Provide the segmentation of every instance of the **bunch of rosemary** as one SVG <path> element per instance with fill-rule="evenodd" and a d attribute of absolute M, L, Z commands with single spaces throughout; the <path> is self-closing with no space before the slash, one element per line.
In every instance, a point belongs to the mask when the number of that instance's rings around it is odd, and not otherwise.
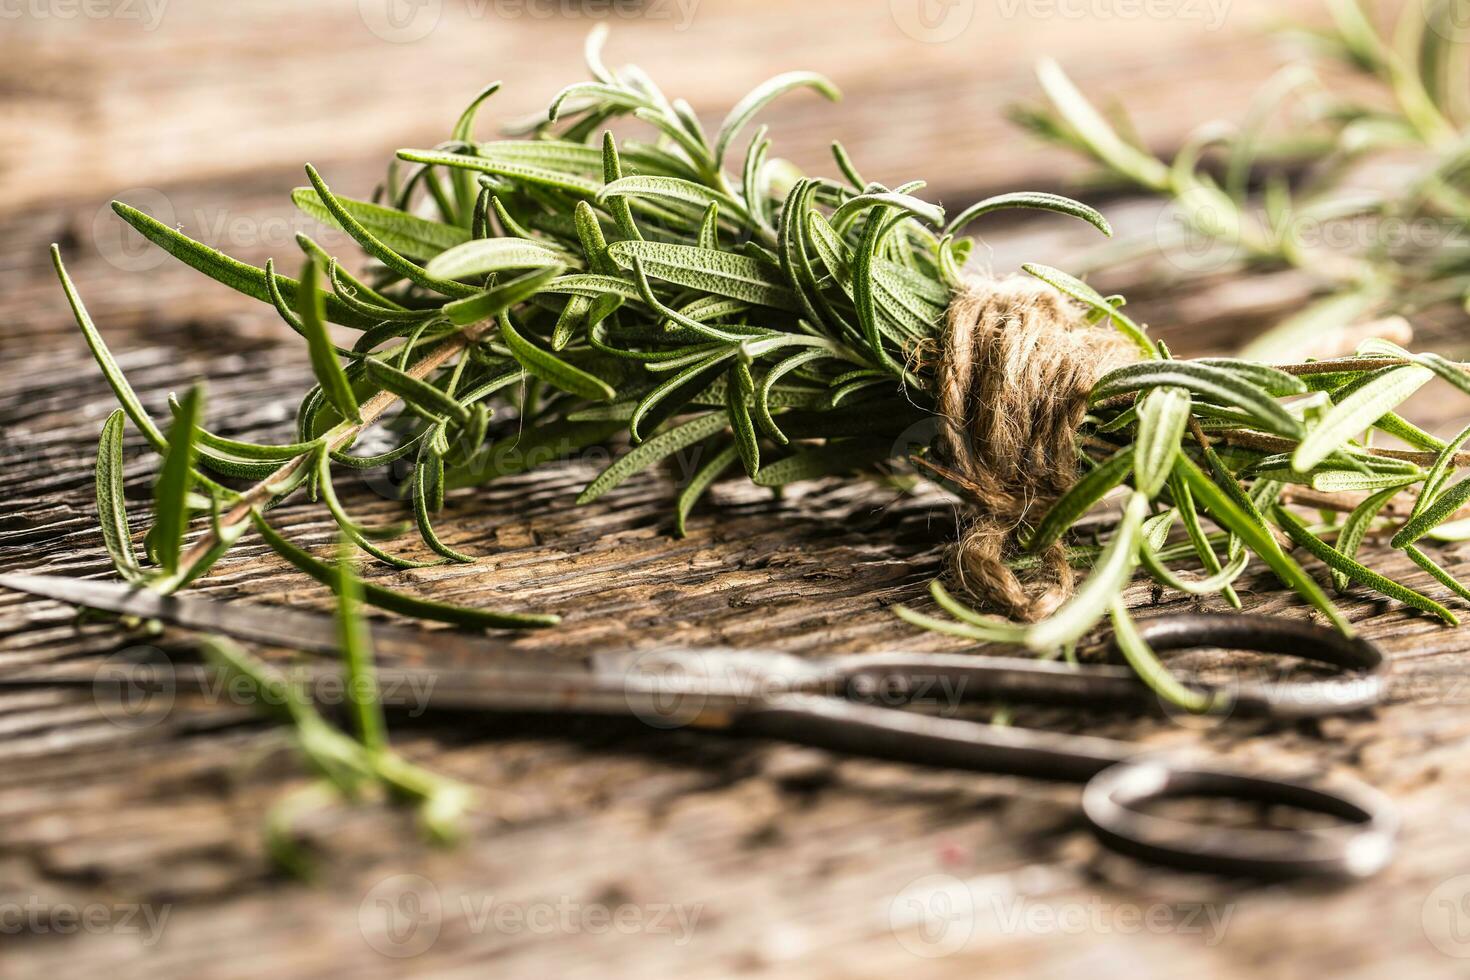
<path fill-rule="evenodd" d="M 1109 181 L 1165 196 L 1170 202 L 1169 218 L 1147 240 L 1104 250 L 1088 266 L 1101 269 L 1139 253 L 1167 254 L 1179 269 L 1213 272 L 1237 268 L 1291 268 L 1313 278 L 1319 297 L 1244 347 L 1242 354 L 1259 360 L 1293 356 L 1320 346 L 1323 334 L 1341 327 L 1415 313 L 1458 299 L 1470 306 L 1470 154 L 1470 35 L 1463 0 L 1414 0 L 1404 5 L 1389 37 L 1380 32 L 1357 0 L 1326 0 L 1332 27 L 1289 32 L 1306 49 L 1263 85 L 1241 123 L 1210 122 L 1199 126 L 1171 160 L 1160 159 L 1137 142 L 1125 118 L 1105 119 L 1054 62 L 1042 62 L 1037 72 L 1049 104 L 1013 108 L 1012 119 L 1046 140 L 1089 156 Z"/>
<path fill-rule="evenodd" d="M 832 147 L 841 178 L 796 176 L 772 158 L 765 127 L 746 137 L 753 117 L 771 100 L 798 87 L 837 97 L 823 77 L 801 71 L 774 77 L 739 102 L 711 135 L 685 101 L 668 99 L 637 67 L 605 68 L 596 31 L 585 51 L 592 80 L 567 86 L 519 140 L 476 141 L 475 112 L 498 84 L 477 96 L 440 147 L 401 150 L 372 201 L 337 196 L 313 167 L 293 199 L 303 211 L 350 234 L 368 259 L 353 272 L 303 234 L 300 278 L 242 264 L 119 202 L 114 210 L 143 235 L 204 274 L 271 305 L 306 341 L 317 383 L 300 402 L 294 442 L 273 446 L 224 438 L 206 429 L 198 391 L 176 400 L 166 437 L 123 378 L 56 258 L 79 324 L 123 407 L 105 426 L 96 470 L 103 531 L 120 573 L 166 591 L 195 580 L 251 525 L 291 564 L 331 584 L 334 569 L 284 539 L 262 515 L 302 488 L 325 504 L 347 538 L 382 562 L 417 565 L 385 548 L 390 529 L 363 526 L 346 511 L 333 485 L 339 470 L 411 462 L 408 491 L 419 536 L 443 563 L 474 560 L 440 542 L 432 522 L 445 493 L 527 467 L 544 446 L 567 452 L 626 433 L 633 445 L 583 490 L 587 502 L 674 453 L 698 446 L 703 461 L 674 504 L 676 532 L 709 485 L 735 467 L 760 486 L 889 468 L 926 455 L 901 437 L 934 411 L 935 363 L 948 305 L 974 243 L 958 234 L 981 215 L 1009 206 L 1057 211 L 1110 231 L 1101 214 L 1072 200 L 1043 193 L 1000 194 L 948 215 L 911 181 L 892 188 L 864 181 L 839 144 Z M 1395 543 L 1462 597 L 1470 594 L 1417 547 L 1470 497 L 1470 481 L 1450 483 L 1470 428 L 1446 442 L 1397 416 L 1393 408 L 1433 377 L 1470 392 L 1470 376 L 1445 359 L 1372 343 L 1351 359 L 1278 368 L 1234 359 L 1175 360 L 1110 298 L 1055 268 L 1030 264 L 1024 269 L 1075 301 L 1098 330 L 1120 330 L 1141 359 L 1101 379 L 1075 443 L 1086 474 L 1052 509 L 1031 519 L 1015 564 L 1060 540 L 1106 495 L 1125 485 L 1121 518 L 1100 548 L 1074 548 L 1072 557 L 1093 570 L 1075 596 L 1042 622 L 1024 625 L 973 613 L 935 582 L 933 594 L 953 622 L 900 610 L 911 622 L 981 640 L 1021 643 L 1043 654 L 1068 649 L 1109 615 L 1138 671 L 1166 697 L 1202 710 L 1199 697 L 1171 679 L 1136 636 L 1120 595 L 1140 564 L 1161 586 L 1238 601 L 1231 585 L 1255 557 L 1344 632 L 1351 627 L 1278 538 L 1278 530 L 1329 566 L 1340 588 L 1356 582 L 1453 623 L 1456 617 L 1436 600 L 1373 572 L 1354 557 L 1365 534 L 1392 522 Z M 133 549 L 120 489 L 124 416 L 164 455 L 144 564 Z M 546 626 L 553 618 L 457 608 L 366 584 L 365 600 L 404 614 L 479 626 Z M 1285 505 L 1295 499 L 1351 511 L 1343 525 L 1310 527 Z M 616 141 L 604 125 L 625 115 L 649 125 L 653 139 Z M 393 448 L 366 457 L 350 451 L 370 426 L 391 438 Z M 1410 441 L 1413 451 L 1375 450 L 1362 434 L 1375 428 Z M 209 514 L 204 532 L 186 549 L 182 539 L 192 511 Z M 328 322 L 357 332 L 348 348 L 333 343 Z M 1203 567 L 1202 579 L 1178 573 L 1181 560 Z"/>

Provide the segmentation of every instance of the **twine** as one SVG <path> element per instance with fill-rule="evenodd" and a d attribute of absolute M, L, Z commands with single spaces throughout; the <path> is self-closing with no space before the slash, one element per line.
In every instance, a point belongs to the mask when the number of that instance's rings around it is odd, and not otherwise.
<path fill-rule="evenodd" d="M 1051 287 L 1031 277 L 996 279 L 973 277 L 951 299 L 937 372 L 937 413 L 941 420 L 937 445 L 953 482 L 978 512 L 952 549 L 953 572 L 966 590 L 1021 621 L 1033 622 L 1048 615 L 1074 592 L 1074 575 L 1060 542 L 1048 547 L 1024 580 L 1004 562 L 1019 551 L 1023 535 L 1077 479 L 1076 432 L 1084 416 L 1089 393 L 1100 376 L 1138 356 L 1132 345 L 1114 330 L 1090 326 L 1078 308 Z"/>

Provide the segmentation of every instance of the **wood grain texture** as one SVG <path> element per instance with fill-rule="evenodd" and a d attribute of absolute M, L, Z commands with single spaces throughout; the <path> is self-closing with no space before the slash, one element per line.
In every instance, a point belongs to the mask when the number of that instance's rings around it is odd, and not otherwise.
<path fill-rule="evenodd" d="M 0 976 L 449 976 L 977 976 L 1463 976 L 1463 961 L 1442 954 L 1425 930 L 1470 864 L 1470 687 L 1466 636 L 1360 596 L 1344 608 L 1394 659 L 1392 701 L 1372 716 L 1277 726 L 1235 720 L 1205 730 L 1109 713 L 1019 709 L 1015 722 L 1219 753 L 1238 765 L 1365 779 L 1397 799 L 1406 822 L 1402 856 L 1382 878 L 1360 888 L 1260 887 L 1145 868 L 1101 853 L 1078 820 L 1075 788 L 842 759 L 814 751 L 608 721 L 394 715 L 391 736 L 402 753 L 478 789 L 464 843 L 449 851 L 420 844 L 409 814 L 381 801 L 307 815 L 300 826 L 319 857 L 314 883 L 273 875 L 259 833 L 266 812 L 309 778 L 280 730 L 237 705 L 163 698 L 124 719 L 84 689 L 0 694 L 0 913 L 102 908 L 102 927 L 62 934 L 0 920 Z M 344 193 L 366 193 L 393 146 L 434 141 L 486 75 L 514 80 L 505 111 L 532 109 L 572 76 L 585 18 L 486 18 L 457 3 L 429 40 L 388 46 L 365 31 L 354 4 L 169 5 L 157 31 L 138 32 L 121 20 L 22 19 L 1 36 L 0 245 L 0 451 L 9 479 L 0 496 L 0 569 L 107 576 L 92 500 L 92 451 L 112 400 L 69 319 L 44 253 L 59 240 L 94 315 L 150 408 L 197 376 L 209 380 L 209 423 L 225 436 L 281 435 L 310 372 L 294 339 L 262 308 L 128 243 L 97 210 L 121 189 L 247 261 L 294 256 L 293 231 L 319 229 L 292 216 L 285 195 L 310 157 Z M 920 603 L 958 518 L 944 497 L 839 481 L 802 485 L 779 501 L 738 482 L 719 485 L 676 541 L 669 507 L 677 473 L 647 473 L 586 508 L 571 501 L 606 456 L 586 457 L 449 498 L 445 540 L 485 559 L 474 566 L 369 573 L 374 580 L 448 599 L 565 615 L 563 628 L 505 640 L 528 660 L 680 642 L 824 652 L 965 647 L 906 627 L 889 613 L 892 602 Z M 926 45 L 903 34 L 885 2 L 705 3 L 686 34 L 646 20 L 615 24 L 615 54 L 637 59 L 710 117 L 756 80 L 793 65 L 828 71 L 850 96 L 837 108 L 799 97 L 774 109 L 773 126 L 793 158 L 818 163 L 829 135 L 840 136 L 877 180 L 923 172 L 946 198 L 1055 183 L 1079 171 L 1066 157 L 1029 148 L 1000 122 L 998 103 L 1029 92 L 1027 61 L 1044 50 L 1134 106 L 1151 143 L 1176 144 L 1204 103 L 1228 116 L 1274 57 L 1248 30 L 1274 4 L 1235 2 L 1221 31 L 1159 20 L 1103 24 L 1004 17 L 985 4 L 960 40 Z M 1225 349 L 1311 296 L 1312 283 L 1293 273 L 1179 283 L 1155 264 L 1118 276 L 1135 309 L 1183 354 Z M 49 603 L 0 594 L 0 665 L 97 664 L 139 645 L 188 658 L 186 635 L 141 636 Z M 197 588 L 214 597 L 323 608 L 329 596 L 248 538 Z M 1061 266 L 1087 239 L 1060 219 L 998 224 L 987 242 L 995 269 L 1040 257 Z M 335 535 L 322 509 L 298 502 L 271 515 L 292 539 L 322 552 Z M 141 521 L 154 464 L 130 438 L 126 473 L 131 512 Z M 1407 406 L 1416 419 L 1448 429 L 1468 408 L 1436 389 Z M 1441 316 L 1420 323 L 1422 345 L 1464 354 L 1464 317 Z M 1260 572 L 1241 591 L 1251 611 L 1304 614 Z M 1108 211 L 1123 231 L 1146 236 L 1159 218 L 1156 204 L 1121 200 Z M 401 513 L 371 486 L 343 480 L 344 499 L 364 519 Z M 1424 589 L 1429 577 L 1401 557 L 1373 552 L 1385 572 Z M 913 925 L 914 901 L 950 925 L 937 937 Z M 1470 548 L 1436 550 L 1451 571 L 1470 573 Z M 140 903 L 162 920 L 158 942 L 130 908 Z"/>

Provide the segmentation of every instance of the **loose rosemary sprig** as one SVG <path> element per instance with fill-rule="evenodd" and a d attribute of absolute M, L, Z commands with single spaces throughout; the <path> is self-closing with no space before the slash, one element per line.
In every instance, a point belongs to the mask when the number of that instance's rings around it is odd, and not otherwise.
<path fill-rule="evenodd" d="M 1357 0 L 1327 0 L 1333 27 L 1321 32 L 1296 31 L 1318 58 L 1296 58 L 1262 87 L 1241 123 L 1210 122 L 1200 126 L 1171 160 L 1160 159 L 1131 138 L 1131 126 L 1107 121 L 1053 61 L 1042 62 L 1037 72 L 1049 104 L 1013 109 L 1013 119 L 1049 141 L 1073 149 L 1098 162 L 1112 179 L 1170 198 L 1178 227 L 1161 227 L 1137 248 L 1124 246 L 1099 255 L 1096 268 L 1160 247 L 1182 267 L 1213 271 L 1242 266 L 1295 268 L 1313 277 L 1320 287 L 1318 298 L 1245 346 L 1243 356 L 1269 360 L 1320 350 L 1324 333 L 1457 300 L 1470 304 L 1470 260 L 1465 249 L 1470 226 L 1470 47 L 1462 0 L 1419 0 L 1404 5 L 1391 37 L 1380 34 Z M 1344 69 L 1374 81 L 1380 98 L 1362 97 L 1318 74 L 1319 64 L 1340 74 Z M 1264 175 L 1264 192 L 1257 196 L 1256 178 Z"/>
<path fill-rule="evenodd" d="M 371 640 L 358 612 L 363 587 L 353 568 L 355 553 L 344 541 L 334 571 L 341 653 L 344 661 L 343 682 L 354 733 L 351 737 L 324 719 L 289 674 L 256 659 L 225 637 L 206 637 L 202 646 L 207 660 L 228 679 L 242 681 L 251 699 L 291 723 L 298 748 L 322 778 L 276 804 L 266 822 L 267 845 L 274 861 L 283 869 L 303 878 L 310 873 L 310 863 L 295 843 L 294 822 L 309 810 L 322 809 L 343 798 L 358 799 L 373 791 L 416 805 L 425 833 L 436 842 L 451 842 L 458 834 L 458 823 L 471 797 L 470 788 L 405 761 L 389 748 L 374 668 Z"/>
<path fill-rule="evenodd" d="M 669 100 L 638 68 L 607 69 L 595 31 L 585 52 L 593 81 L 567 86 L 519 139 L 476 141 L 472 126 L 486 88 L 439 147 L 401 150 L 371 201 L 336 196 L 312 167 L 295 203 L 354 238 L 368 258 L 356 276 L 304 235 L 301 279 L 242 264 L 121 203 L 115 210 L 139 232 L 207 275 L 270 304 L 307 341 L 318 383 L 300 405 L 295 443 L 269 446 L 222 438 L 203 428 L 197 396 L 179 401 L 167 440 L 137 402 L 61 271 L 82 328 L 130 420 L 167 459 L 159 507 L 209 509 L 212 524 L 174 566 L 162 560 L 159 587 L 179 588 L 209 566 L 249 522 L 290 562 L 326 582 L 333 571 L 279 536 L 261 514 L 303 485 L 322 499 L 350 541 L 385 563 L 413 565 L 383 548 L 387 531 L 354 522 L 333 489 L 334 469 L 414 460 L 408 488 L 420 537 L 444 561 L 471 560 L 441 543 L 430 522 L 447 490 L 475 485 L 626 433 L 633 445 L 584 488 L 586 502 L 678 452 L 697 453 L 699 464 L 674 506 L 677 533 L 707 487 L 737 465 L 754 484 L 774 488 L 819 476 L 889 470 L 914 458 L 940 474 L 944 465 L 908 435 L 933 417 L 935 373 L 946 309 L 974 243 L 958 233 L 983 214 L 1013 206 L 1062 212 L 1110 232 L 1105 218 L 1084 204 L 1046 193 L 1002 193 L 949 216 L 911 181 L 892 188 L 864 180 L 839 144 L 832 147 L 840 179 L 800 175 L 772 158 L 763 126 L 747 140 L 737 169 L 732 152 L 763 105 L 796 88 L 836 96 L 830 82 L 806 72 L 777 76 L 741 100 L 712 135 L 683 100 Z M 1048 513 L 1032 515 L 1015 565 L 1071 533 L 1102 498 L 1127 484 L 1121 519 L 1100 548 L 1073 551 L 1094 569 L 1074 598 L 1043 622 L 1022 626 L 972 612 L 936 584 L 934 596 L 955 622 L 901 610 L 911 621 L 984 641 L 1015 642 L 1047 654 L 1069 647 L 1108 615 L 1128 638 L 1128 657 L 1162 695 L 1192 704 L 1132 632 L 1119 597 L 1140 565 L 1162 586 L 1239 601 L 1231 587 L 1254 556 L 1343 631 L 1351 626 L 1281 543 L 1289 537 L 1328 564 L 1337 580 L 1382 592 L 1451 623 L 1456 617 L 1439 602 L 1364 568 L 1354 556 L 1366 533 L 1401 523 L 1396 496 L 1418 494 L 1394 542 L 1453 589 L 1468 594 L 1415 546 L 1470 498 L 1470 482 L 1449 485 L 1465 435 L 1446 442 L 1394 414 L 1395 407 L 1433 376 L 1470 392 L 1470 376 L 1443 359 L 1375 342 L 1350 359 L 1277 368 L 1234 359 L 1175 360 L 1123 311 L 1123 303 L 1052 267 L 1023 267 L 1076 302 L 1099 330 L 1120 330 L 1142 360 L 1102 377 L 1075 443 L 1086 474 Z M 105 428 L 97 475 L 105 537 L 122 574 L 140 576 L 119 498 L 121 416 Z M 495 626 L 541 622 L 440 606 L 368 586 L 366 600 L 409 614 Z M 1303 524 L 1287 506 L 1302 500 L 1351 512 L 1341 528 Z M 148 552 L 165 560 L 184 521 L 159 513 Z M 630 115 L 652 127 L 653 139 L 615 141 L 605 124 Z M 368 458 L 347 452 L 369 425 L 392 440 L 392 449 Z M 1373 449 L 1361 434 L 1375 428 L 1409 441 L 1419 456 Z M 325 322 L 359 331 L 351 348 L 333 347 Z M 213 475 L 257 480 L 245 491 L 226 489 Z M 1192 580 L 1170 567 L 1185 557 L 1205 574 Z"/>

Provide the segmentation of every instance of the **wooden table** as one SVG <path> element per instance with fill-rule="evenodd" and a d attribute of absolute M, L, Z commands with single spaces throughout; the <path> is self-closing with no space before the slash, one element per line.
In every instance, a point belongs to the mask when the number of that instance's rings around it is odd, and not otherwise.
<path fill-rule="evenodd" d="M 1198 731 L 1157 718 L 1074 711 L 1020 711 L 1017 722 L 1215 751 L 1240 764 L 1358 777 L 1394 796 L 1406 821 L 1401 858 L 1381 878 L 1360 887 L 1258 886 L 1161 872 L 1102 854 L 1078 821 L 1075 788 L 840 759 L 818 752 L 617 723 L 528 718 L 394 718 L 392 741 L 406 756 L 478 788 L 478 801 L 459 847 L 427 847 L 402 808 L 371 802 L 306 815 L 299 825 L 318 858 L 312 882 L 273 873 L 260 832 L 271 806 L 310 781 L 283 730 L 241 707 L 181 699 L 121 720 L 85 691 L 40 690 L 0 695 L 0 976 L 361 976 L 422 971 L 436 976 L 779 975 L 1130 976 L 1463 976 L 1470 938 L 1470 736 L 1465 635 L 1359 596 L 1344 608 L 1395 660 L 1392 703 L 1372 716 L 1279 726 L 1237 721 Z M 30 5 L 0 33 L 0 291 L 7 316 L 0 320 L 0 568 L 107 577 L 92 491 L 93 442 L 113 401 L 69 318 L 44 250 L 57 240 L 109 344 L 152 409 L 194 377 L 208 378 L 210 425 L 229 436 L 280 436 L 309 374 L 300 345 L 268 311 L 127 240 L 104 206 L 116 194 L 247 260 L 294 262 L 293 231 L 314 229 L 285 199 L 308 158 L 344 193 L 366 194 L 393 148 L 441 139 L 465 98 L 490 76 L 510 83 L 489 114 L 510 119 L 580 75 L 579 42 L 592 16 L 576 4 L 428 3 L 442 18 L 427 36 L 394 44 L 374 34 L 383 3 L 167 4 L 155 25 L 140 2 L 97 18 L 59 1 Z M 778 502 L 737 482 L 717 488 L 682 541 L 671 537 L 671 474 L 647 474 L 586 508 L 571 502 L 598 462 L 588 458 L 452 496 L 443 529 L 452 545 L 486 556 L 476 566 L 370 573 L 375 581 L 467 602 L 564 614 L 564 628 L 506 641 L 529 660 L 676 642 L 778 647 L 795 652 L 964 648 L 903 626 L 887 607 L 922 600 L 958 518 L 945 498 L 836 481 L 802 486 Z M 975 17 L 953 40 L 916 29 L 904 1 L 700 2 L 686 26 L 675 4 L 650 2 L 643 21 L 615 14 L 611 59 L 635 58 L 711 121 L 752 84 L 786 67 L 825 70 L 848 92 L 839 107 L 797 94 L 771 111 L 778 152 L 822 168 L 827 139 L 841 137 L 874 180 L 928 176 L 933 194 L 952 204 L 1000 190 L 1060 188 L 1081 166 L 1007 128 L 1001 106 L 1035 93 L 1027 64 L 1050 52 L 1088 86 L 1135 106 L 1143 138 L 1166 150 L 1205 112 L 1234 116 L 1277 59 L 1254 29 L 1282 4 L 1236 0 L 1217 29 L 1191 17 L 1076 20 L 1013 4 L 951 4 Z M 1291 272 L 1181 283 L 1156 263 L 1118 278 L 1142 316 L 1184 353 L 1222 349 L 1302 303 L 1314 284 Z M 102 661 L 141 643 L 187 658 L 187 634 L 148 638 L 10 594 L 0 596 L 0 666 Z M 207 596 L 322 608 L 329 595 L 248 539 L 197 589 Z M 994 225 L 991 261 L 1003 272 L 1032 257 L 1063 266 L 1088 239 L 1058 218 Z M 335 532 L 319 507 L 293 503 L 273 521 L 297 542 L 322 550 Z M 136 526 L 144 518 L 154 459 L 130 438 L 126 476 Z M 1304 613 L 1259 572 L 1241 590 L 1250 610 Z M 1464 353 L 1463 318 L 1442 317 L 1420 330 L 1423 346 Z M 1148 234 L 1158 205 L 1115 199 L 1108 210 L 1125 232 Z M 1410 409 L 1440 429 L 1467 412 L 1438 391 Z M 400 508 L 361 485 L 348 498 L 363 518 L 384 519 Z M 1403 557 L 1373 554 L 1386 572 L 1420 588 L 1429 580 Z M 1439 552 L 1457 574 L 1470 570 L 1463 548 Z M 1188 608 L 1170 593 L 1160 610 Z"/>

